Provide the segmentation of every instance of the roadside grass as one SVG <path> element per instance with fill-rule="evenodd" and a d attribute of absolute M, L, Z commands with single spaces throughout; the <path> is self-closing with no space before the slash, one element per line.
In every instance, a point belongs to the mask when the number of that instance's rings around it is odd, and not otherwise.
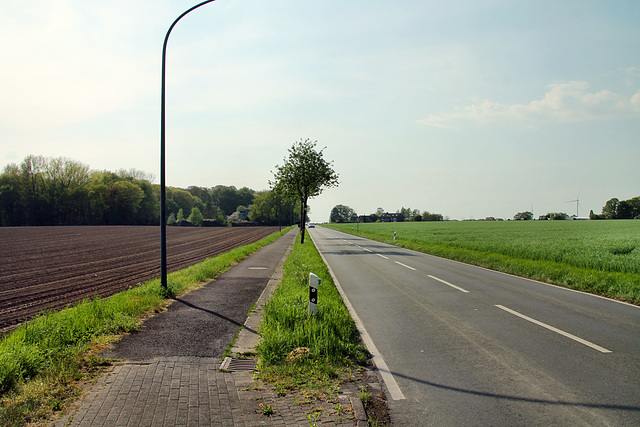
<path fill-rule="evenodd" d="M 607 221 L 524 221 L 490 222 L 486 221 L 386 223 L 330 225 L 328 227 L 374 240 L 446 258 L 605 296 L 635 304 L 640 304 L 640 220 L 611 220 Z M 397 231 L 397 239 L 393 240 L 393 232 Z"/>
<path fill-rule="evenodd" d="M 185 293 L 201 286 L 262 247 L 274 241 L 290 229 L 272 234 L 258 242 L 244 246 L 198 264 L 168 275 L 168 292 L 161 289 L 159 279 L 153 280 L 107 298 L 97 298 L 84 301 L 75 306 L 58 311 L 45 313 L 22 325 L 0 341 L 0 426 L 19 426 L 41 422 L 51 417 L 53 413 L 62 410 L 79 391 L 79 381 L 87 378 L 110 362 L 99 356 L 99 352 L 111 343 L 117 340 L 119 335 L 136 330 L 144 318 L 155 312 L 163 311 L 169 303 L 168 298 Z"/>
<path fill-rule="evenodd" d="M 341 381 L 350 377 L 355 370 L 368 359 L 369 353 L 361 343 L 355 324 L 334 284 L 328 271 L 312 241 L 302 244 L 298 235 L 295 245 L 284 266 L 284 277 L 266 305 L 260 329 L 262 338 L 257 348 L 259 356 L 259 377 L 264 381 L 273 385 L 281 393 L 297 389 L 307 396 L 332 396 Z M 311 271 L 323 280 L 318 290 L 317 314 L 311 316 L 308 311 L 308 300 L 309 296 L 308 279 Z"/>

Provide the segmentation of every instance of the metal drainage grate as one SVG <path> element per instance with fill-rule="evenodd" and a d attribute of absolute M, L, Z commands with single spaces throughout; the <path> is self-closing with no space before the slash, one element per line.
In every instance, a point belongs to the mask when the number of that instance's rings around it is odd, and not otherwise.
<path fill-rule="evenodd" d="M 257 359 L 240 359 L 228 357 L 225 357 L 220 367 L 221 371 L 235 372 L 242 371 L 246 372 L 255 371 L 257 364 Z"/>

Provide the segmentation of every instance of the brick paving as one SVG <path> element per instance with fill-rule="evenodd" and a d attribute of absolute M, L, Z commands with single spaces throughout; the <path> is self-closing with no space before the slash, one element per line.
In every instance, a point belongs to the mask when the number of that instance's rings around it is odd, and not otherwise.
<path fill-rule="evenodd" d="M 97 378 L 75 405 L 53 424 L 55 427 L 72 426 L 136 427 L 141 426 L 309 426 L 367 426 L 367 417 L 359 396 L 362 390 L 381 390 L 377 372 L 363 369 L 339 387 L 335 394 L 318 399 L 305 396 L 297 392 L 281 395 L 272 387 L 254 378 L 254 373 L 249 371 L 220 371 L 222 359 L 215 357 L 174 356 L 153 358 L 149 360 L 116 362 Z M 262 308 L 282 276 L 282 266 L 291 247 L 289 246 L 274 274 L 267 285 L 251 316 L 247 319 L 232 351 L 233 355 L 238 357 L 250 355 L 259 338 L 256 331 L 262 315 Z"/>
<path fill-rule="evenodd" d="M 375 372 L 365 371 L 354 381 L 342 385 L 336 395 L 320 399 L 307 398 L 298 393 L 290 393 L 282 397 L 271 387 L 255 379 L 252 372 L 223 372 L 219 370 L 221 360 L 201 358 L 168 358 L 146 363 L 117 363 L 98 379 L 76 409 L 57 422 L 55 426 L 99 427 L 160 426 L 306 426 L 314 425 L 333 426 L 353 426 L 357 424 L 366 425 L 364 411 L 353 406 L 362 405 L 358 398 L 360 387 L 368 381 L 378 381 Z M 273 408 L 273 414 L 265 414 L 267 406 Z"/>

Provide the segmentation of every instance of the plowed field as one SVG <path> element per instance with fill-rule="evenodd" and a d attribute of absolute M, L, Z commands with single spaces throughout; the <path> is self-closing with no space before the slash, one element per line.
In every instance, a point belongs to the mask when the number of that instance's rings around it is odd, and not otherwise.
<path fill-rule="evenodd" d="M 58 309 L 92 296 L 108 296 L 140 283 L 160 276 L 160 227 L 110 226 L 106 227 L 30 227 L 0 228 L 0 332 L 47 309 Z M 233 249 L 259 240 L 276 231 L 278 227 L 206 228 L 192 228 L 168 227 L 167 232 L 167 268 L 170 272 L 184 268 Z"/>

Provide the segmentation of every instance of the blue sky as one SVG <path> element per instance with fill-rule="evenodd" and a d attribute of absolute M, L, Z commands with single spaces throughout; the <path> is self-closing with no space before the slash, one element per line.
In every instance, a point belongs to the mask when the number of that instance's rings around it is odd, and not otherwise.
<path fill-rule="evenodd" d="M 440 213 L 453 219 L 494 217 L 511 218 L 517 212 L 534 209 L 535 217 L 550 212 L 576 213 L 575 199 L 580 194 L 580 216 L 599 211 L 610 197 L 626 199 L 640 195 L 640 2 L 631 0 L 583 1 L 368 1 L 218 0 L 187 15 L 176 26 L 168 43 L 167 94 L 167 184 L 178 187 L 228 185 L 263 190 L 295 140 L 315 139 L 340 176 L 340 185 L 311 200 L 311 220 L 324 222 L 335 204 L 347 204 L 361 214 L 406 207 Z M 98 170 L 139 169 L 159 176 L 160 70 L 162 39 L 173 19 L 198 1 L 174 0 L 0 0 L 0 166 L 20 161 L 28 154 L 70 157 Z"/>

